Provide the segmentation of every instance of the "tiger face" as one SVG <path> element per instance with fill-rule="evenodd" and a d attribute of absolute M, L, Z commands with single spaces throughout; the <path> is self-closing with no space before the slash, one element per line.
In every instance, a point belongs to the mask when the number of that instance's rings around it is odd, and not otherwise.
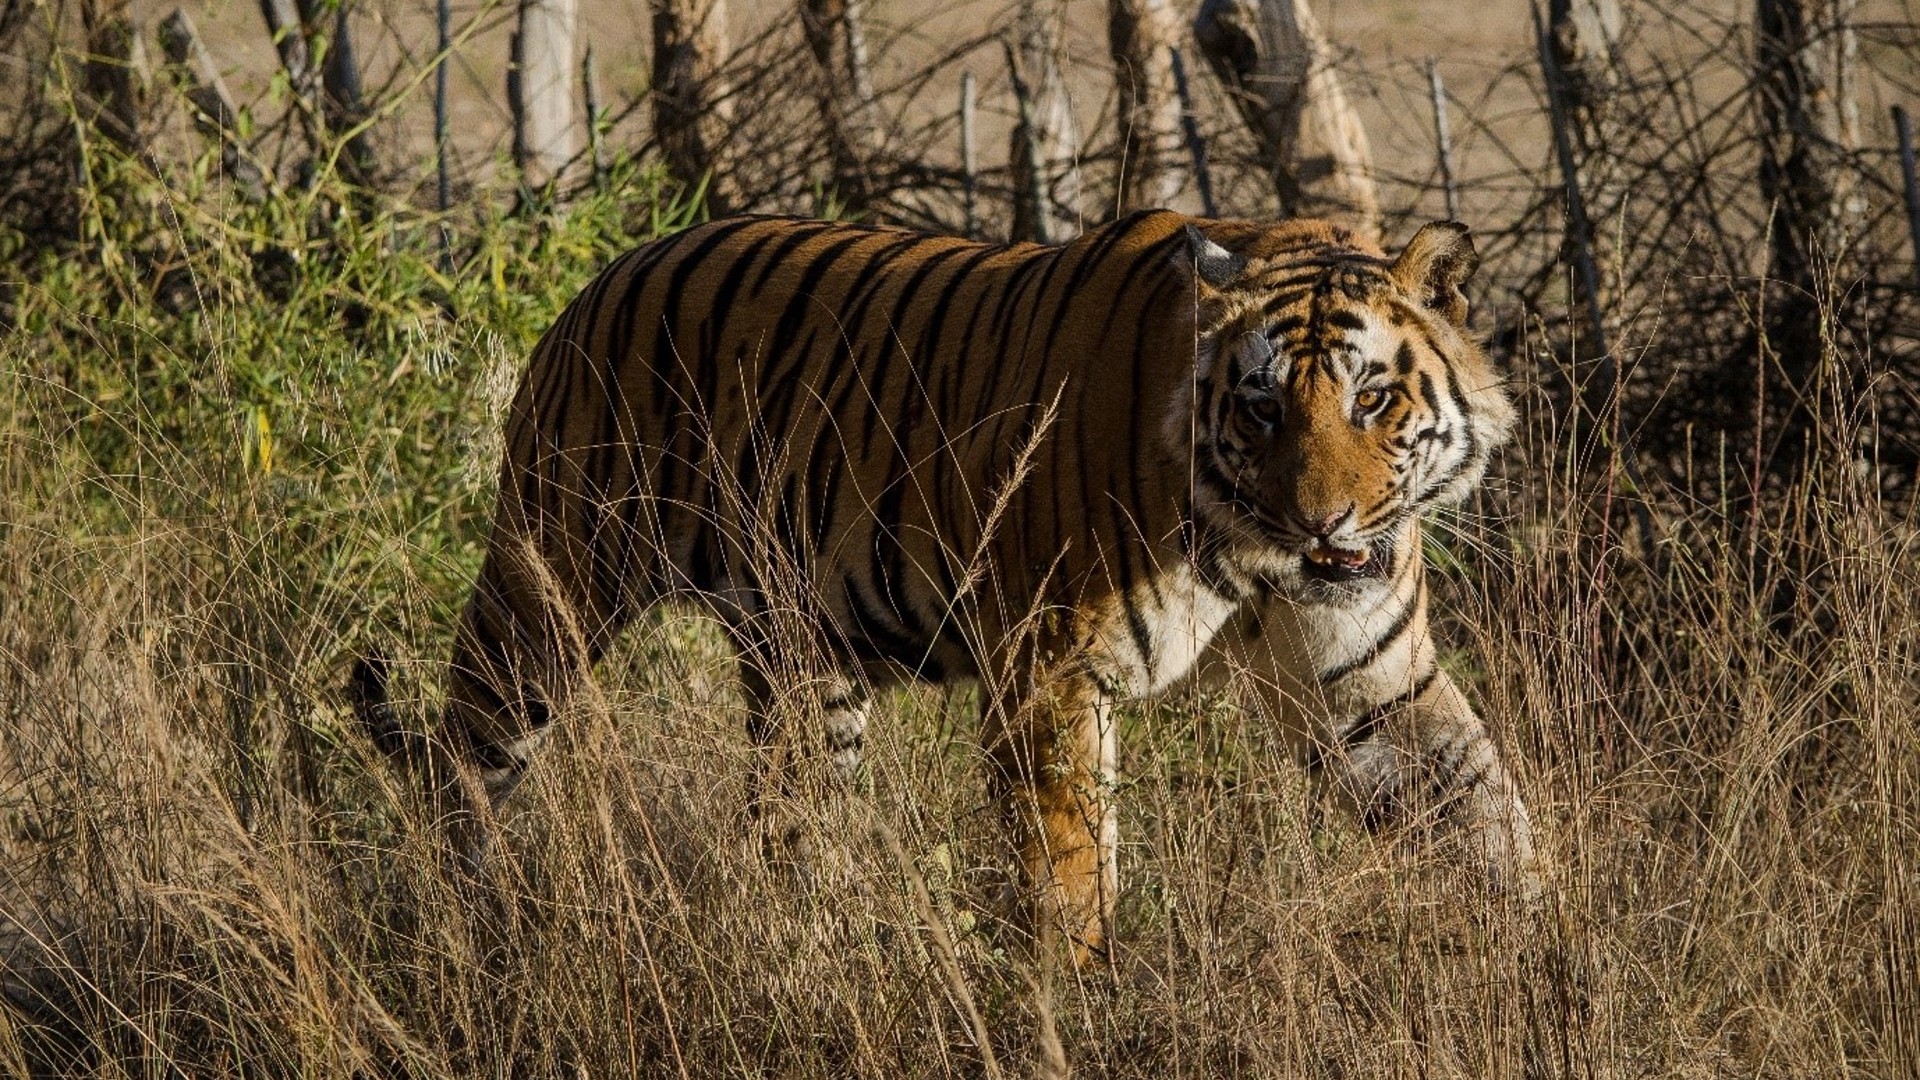
<path fill-rule="evenodd" d="M 1478 264 L 1466 227 L 1445 221 L 1423 227 L 1396 260 L 1372 255 L 1330 229 L 1319 244 L 1288 236 L 1283 250 L 1264 256 L 1271 236 L 1229 234 L 1218 240 L 1189 227 L 1189 250 L 1200 310 L 1196 475 L 1201 515 L 1230 529 L 1244 548 L 1266 555 L 1248 571 L 1295 592 L 1341 592 L 1390 577 L 1413 534 L 1409 526 L 1430 507 L 1461 499 L 1479 479 L 1493 450 L 1506 440 L 1515 413 L 1485 357 L 1465 328 L 1467 305 L 1460 288 Z"/>

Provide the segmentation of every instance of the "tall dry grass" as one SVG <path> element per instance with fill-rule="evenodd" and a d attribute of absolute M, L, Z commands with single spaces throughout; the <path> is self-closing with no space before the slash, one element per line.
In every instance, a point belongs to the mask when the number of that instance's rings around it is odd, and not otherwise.
<path fill-rule="evenodd" d="M 499 392 L 530 338 L 608 249 L 678 220 L 642 175 L 563 221 L 501 220 L 485 273 L 437 279 L 427 230 L 393 219 L 309 245 L 263 217 L 226 234 L 172 224 L 201 290 L 184 311 L 154 298 L 136 261 L 36 268 L 0 345 L 0 922 L 0 1076 L 1016 1076 L 1041 1057 L 1032 1012 L 1044 1007 L 1081 1076 L 1910 1077 L 1920 1065 L 1920 820 L 1912 521 L 1880 503 L 1844 439 L 1796 485 L 1744 504 L 1693 503 L 1677 485 L 1659 501 L 1660 560 L 1648 558 L 1536 393 L 1535 423 L 1484 496 L 1447 520 L 1435 545 L 1451 671 L 1473 688 L 1535 808 L 1553 887 L 1538 911 L 1485 896 L 1411 836 L 1369 837 L 1318 797 L 1259 718 L 1229 695 L 1140 706 L 1124 716 L 1121 911 L 1112 967 L 1054 980 L 1042 1006 L 1001 930 L 1008 857 L 986 798 L 968 691 L 902 693 L 884 701 L 869 737 L 869 783 L 803 811 L 836 874 L 803 885 L 763 859 L 742 812 L 749 749 L 720 636 L 695 613 L 669 609 L 639 626 L 568 709 L 514 808 L 487 883 L 448 874 L 405 786 L 352 725 L 341 688 L 347 660 L 372 641 L 396 641 L 406 710 L 430 711 L 453 612 L 481 535 Z M 263 237 L 294 252 L 287 283 L 265 286 L 258 252 Z"/>
<path fill-rule="evenodd" d="M 1873 456 L 1914 432 L 1879 428 L 1861 384 L 1896 399 L 1913 380 L 1912 296 L 1886 263 L 1888 218 L 1861 242 L 1871 281 L 1833 289 L 1808 466 L 1761 474 L 1770 415 L 1718 388 L 1772 332 L 1755 261 L 1766 216 L 1745 194 L 1738 87 L 1692 114 L 1693 82 L 1636 82 L 1622 124 L 1662 135 L 1628 143 L 1603 213 L 1610 299 L 1651 488 L 1630 490 L 1561 418 L 1577 393 L 1558 211 L 1535 160 L 1492 119 L 1461 121 L 1502 151 L 1497 171 L 1466 174 L 1493 206 L 1480 299 L 1532 423 L 1480 497 L 1443 519 L 1431 546 L 1448 668 L 1484 709 L 1534 810 L 1553 886 L 1537 911 L 1486 896 L 1415 835 L 1369 836 L 1322 798 L 1235 692 L 1141 705 L 1122 716 L 1121 893 L 1113 964 L 1035 988 L 1002 928 L 1008 853 L 985 789 L 970 691 L 897 693 L 877 708 L 861 788 L 799 808 L 830 875 L 805 883 L 764 859 L 743 812 L 749 748 L 720 635 L 692 611 L 643 619 L 559 720 L 481 886 L 448 872 L 410 789 L 353 724 L 342 687 L 351 658 L 378 643 L 395 655 L 402 710 L 431 715 L 454 618 L 483 540 L 501 399 L 535 336 L 609 254 L 690 219 L 653 173 L 623 165 L 561 217 L 500 213 L 483 189 L 463 209 L 455 270 L 440 267 L 439 220 L 321 178 L 258 206 L 240 206 L 208 170 L 99 157 L 51 231 L 81 239 L 42 249 L 0 234 L 0 1073 L 0 1077 L 1020 1076 L 1046 1057 L 1046 1019 L 1082 1075 L 1126 1077 L 1920 1077 L 1919 596 L 1907 468 Z M 952 177 L 915 159 L 897 196 L 902 220 L 931 221 L 952 208 Z M 1706 51 L 1722 74 L 1745 55 L 1730 30 Z M 808 172 L 795 165 L 769 196 L 802 205 Z M 1513 64 L 1488 93 L 1509 104 L 1527 69 Z M 1398 180 L 1407 211 L 1432 191 Z M 1650 550 L 1629 504 L 1654 515 Z"/>

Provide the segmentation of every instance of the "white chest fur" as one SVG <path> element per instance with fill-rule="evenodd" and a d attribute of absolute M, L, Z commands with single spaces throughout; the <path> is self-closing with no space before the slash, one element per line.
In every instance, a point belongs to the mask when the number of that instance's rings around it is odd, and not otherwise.
<path fill-rule="evenodd" d="M 1136 586 L 1129 595 L 1111 600 L 1095 621 L 1093 653 L 1096 665 L 1129 697 L 1156 694 L 1186 677 L 1219 630 L 1236 614 L 1240 605 L 1203 584 L 1191 568 L 1183 565 Z"/>

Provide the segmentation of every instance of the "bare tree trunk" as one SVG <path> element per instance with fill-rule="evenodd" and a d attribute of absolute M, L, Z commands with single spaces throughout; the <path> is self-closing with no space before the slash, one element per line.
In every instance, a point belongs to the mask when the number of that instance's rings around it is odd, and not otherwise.
<path fill-rule="evenodd" d="M 147 59 L 130 0 L 86 0 L 80 5 L 88 52 L 83 74 L 86 118 L 104 135 L 130 150 L 139 151 L 145 143 L 144 117 L 149 79 Z"/>
<path fill-rule="evenodd" d="M 1809 294 L 1815 289 L 1816 260 L 1840 258 L 1850 244 L 1857 221 L 1856 178 L 1848 160 L 1858 145 L 1858 108 L 1853 89 L 1857 42 L 1850 22 L 1855 0 L 1756 0 L 1756 94 L 1763 135 L 1759 182 L 1763 195 L 1775 206 L 1771 276 Z"/>
<path fill-rule="evenodd" d="M 1223 80 L 1263 150 L 1284 214 L 1338 214 L 1364 235 L 1378 236 L 1379 204 L 1369 141 L 1337 75 L 1330 46 L 1304 0 L 1204 0 L 1193 27 L 1198 43 L 1218 76 Z M 1311 134 L 1323 153 L 1308 155 L 1305 120 L 1312 117 Z"/>
<path fill-rule="evenodd" d="M 1610 164 L 1617 159 L 1616 133 L 1612 129 L 1614 96 L 1620 77 L 1616 63 L 1622 19 L 1618 0 L 1550 0 L 1545 34 L 1540 46 L 1543 71 L 1556 102 L 1556 139 L 1565 139 L 1562 166 L 1570 192 L 1577 191 L 1588 207 L 1605 206 L 1611 179 Z M 1569 242 L 1590 252 L 1601 250 L 1601 237 L 1577 215 L 1568 215 Z M 1602 302 L 1596 297 L 1593 302 L 1597 312 Z"/>
<path fill-rule="evenodd" d="M 1019 113 L 1009 152 L 1016 180 L 1013 238 L 1058 243 L 1080 232 L 1082 180 L 1078 159 L 1079 140 L 1062 71 L 1064 0 L 1023 0 L 1016 28 L 1016 41 L 1007 48 Z"/>
<path fill-rule="evenodd" d="M 1850 159 L 1858 144 L 1858 109 L 1853 90 L 1857 45 L 1851 23 L 1855 0 L 1755 0 L 1756 106 L 1763 135 L 1758 184 L 1773 210 L 1769 275 L 1782 285 L 1768 335 L 1787 387 L 1768 396 L 1795 403 L 1777 429 L 1778 441 L 1770 456 L 1773 472 L 1796 469 L 1805 460 L 1810 436 L 1817 425 L 1822 362 L 1827 353 L 1825 327 L 1838 300 L 1826 283 L 1825 268 L 1845 257 L 1859 225 L 1857 181 Z"/>
<path fill-rule="evenodd" d="M 1573 140 L 1583 188 L 1591 199 L 1598 199 L 1609 181 L 1607 163 L 1614 158 L 1613 105 L 1619 82 L 1618 53 L 1623 20 L 1618 0 L 1550 0 L 1548 12 L 1548 42 L 1552 63 L 1549 77 L 1554 77 L 1568 131 Z"/>
<path fill-rule="evenodd" d="M 1583 152 L 1602 146 L 1599 129 L 1619 79 L 1616 60 L 1623 19 L 1618 0 L 1550 0 L 1548 15 L 1549 33 L 1554 61 L 1560 75 L 1562 102 L 1578 133 Z"/>
<path fill-rule="evenodd" d="M 716 213 L 726 213 L 737 205 L 737 188 L 720 151 L 732 123 L 733 104 L 721 71 L 729 54 L 725 0 L 653 0 L 653 115 L 656 135 L 671 175 L 690 188 L 706 181 L 706 203 Z"/>
<path fill-rule="evenodd" d="M 578 0 L 520 0 L 518 29 L 512 40 L 512 63 L 509 73 L 509 96 L 512 108 L 515 159 L 526 185 L 537 190 L 563 180 L 563 173 L 579 152 L 579 130 L 575 115 L 573 89 L 574 58 Z"/>
<path fill-rule="evenodd" d="M 349 20 L 349 2 L 341 0 L 332 9 L 332 34 L 328 44 L 322 78 L 327 126 L 330 131 L 348 136 L 344 160 L 347 176 L 357 184 L 371 183 L 376 163 L 369 132 L 359 129 L 368 116 L 363 100 L 360 69 Z M 306 15 L 309 28 L 328 15 L 324 5 L 316 0 L 308 0 Z"/>
<path fill-rule="evenodd" d="M 185 96 L 195 112 L 195 123 L 220 149 L 223 168 L 238 192 L 251 201 L 257 201 L 264 196 L 264 177 L 257 165 L 245 155 L 236 126 L 237 111 L 232 97 L 207 49 L 198 37 L 196 28 L 185 10 L 177 8 L 160 23 L 158 30 L 163 49 Z"/>
<path fill-rule="evenodd" d="M 1172 205 L 1186 186 L 1188 153 L 1183 141 L 1181 100 L 1175 68 L 1178 26 L 1171 0 L 1109 0 L 1109 42 L 1119 94 L 1119 126 L 1122 140 L 1120 210 Z"/>
<path fill-rule="evenodd" d="M 314 66 L 306 28 L 294 0 L 260 0 L 261 12 L 289 80 L 293 98 L 293 106 L 312 153 L 319 153 L 324 139 L 324 126 L 319 107 L 319 76 Z"/>
<path fill-rule="evenodd" d="M 858 211 L 867 207 L 877 191 L 872 168 L 882 140 L 882 125 L 878 111 L 863 27 L 865 0 L 800 0 L 800 14 L 806 38 L 820 69 L 819 106 L 828 141 L 835 190 L 847 209 Z"/>

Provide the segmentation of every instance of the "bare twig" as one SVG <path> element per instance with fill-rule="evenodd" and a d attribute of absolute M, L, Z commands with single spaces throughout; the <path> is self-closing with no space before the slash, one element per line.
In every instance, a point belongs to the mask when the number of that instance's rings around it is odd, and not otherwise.
<path fill-rule="evenodd" d="M 1446 96 L 1436 61 L 1430 57 L 1426 64 L 1433 114 L 1438 164 L 1444 198 L 1445 211 L 1449 219 L 1458 219 L 1460 215 L 1458 199 L 1455 187 L 1451 137 L 1447 113 Z"/>
<path fill-rule="evenodd" d="M 962 153 L 963 235 L 972 238 L 978 236 L 979 229 L 977 209 L 977 176 L 978 170 L 976 136 L 976 78 L 970 70 L 962 74 L 960 106 L 961 143 Z"/>
<path fill-rule="evenodd" d="M 1920 280 L 1920 176 L 1917 176 L 1915 146 L 1910 117 L 1901 105 L 1893 105 L 1892 114 L 1896 129 L 1906 206 L 1915 262 L 1916 278 Z"/>

